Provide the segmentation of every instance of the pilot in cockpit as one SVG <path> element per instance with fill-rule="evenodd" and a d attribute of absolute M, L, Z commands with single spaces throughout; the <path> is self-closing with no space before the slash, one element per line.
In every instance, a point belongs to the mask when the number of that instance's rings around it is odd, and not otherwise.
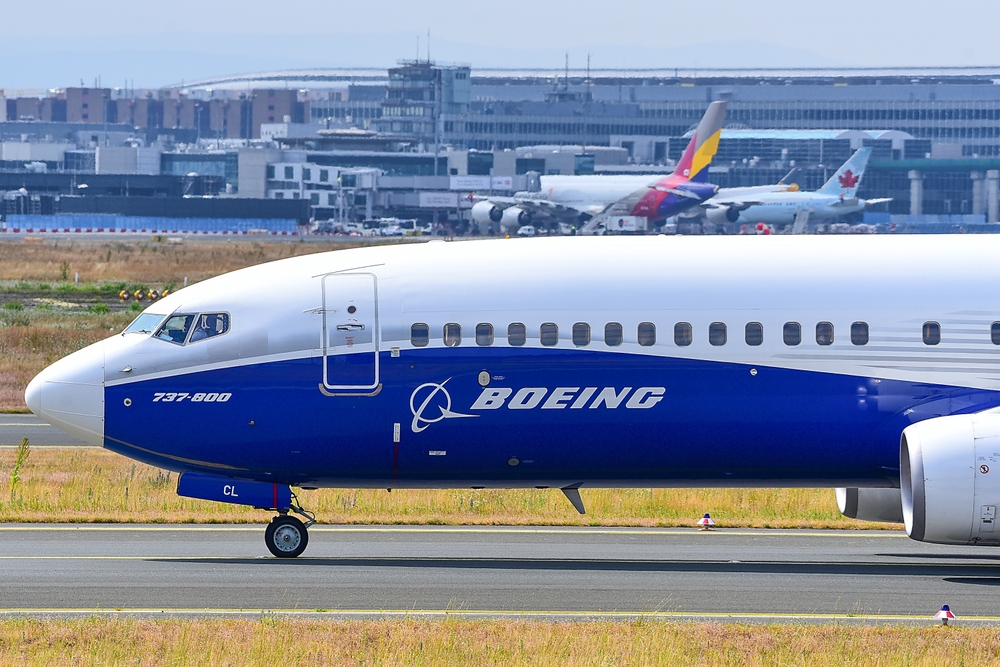
<path fill-rule="evenodd" d="M 216 333 L 212 331 L 211 332 L 208 321 L 208 315 L 203 314 L 198 317 L 198 322 L 196 327 L 193 331 L 190 338 L 190 342 L 192 342 L 204 339 Z"/>

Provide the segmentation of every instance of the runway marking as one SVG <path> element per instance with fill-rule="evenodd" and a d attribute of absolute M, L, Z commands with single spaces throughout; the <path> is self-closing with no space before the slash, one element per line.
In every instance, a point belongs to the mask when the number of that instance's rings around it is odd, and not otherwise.
<path fill-rule="evenodd" d="M 870 531 L 819 531 L 788 529 L 743 529 L 704 531 L 695 528 L 687 529 L 611 528 L 579 528 L 572 526 L 552 528 L 439 527 L 333 526 L 314 526 L 309 529 L 310 533 L 409 533 L 504 534 L 623 535 L 648 535 L 652 536 L 701 535 L 708 539 L 714 536 L 765 537 L 826 537 L 849 538 L 881 538 L 908 539 L 906 533 L 874 529 Z M 134 526 L 116 524 L 112 525 L 50 526 L 39 525 L 25 526 L 0 526 L 0 531 L 75 531 L 190 532 L 259 532 L 266 524 L 251 524 L 236 526 L 192 526 L 188 525 Z"/>
<path fill-rule="evenodd" d="M 543 619 L 614 619 L 627 620 L 639 618 L 665 620 L 723 620 L 855 622 L 863 623 L 916 622 L 936 624 L 931 615 L 767 612 L 703 612 L 639 611 L 529 610 L 516 611 L 508 610 L 402 609 L 359 609 L 331 610 L 267 609 L 183 608 L 172 609 L 142 608 L 77 608 L 69 609 L 47 608 L 12 608 L 0 610 L 0 616 L 47 615 L 144 615 L 227 616 L 251 616 L 268 615 L 336 618 L 341 617 L 446 618 L 477 618 L 481 617 Z M 999 623 L 1000 616 L 970 616 L 961 616 L 957 623 Z"/>

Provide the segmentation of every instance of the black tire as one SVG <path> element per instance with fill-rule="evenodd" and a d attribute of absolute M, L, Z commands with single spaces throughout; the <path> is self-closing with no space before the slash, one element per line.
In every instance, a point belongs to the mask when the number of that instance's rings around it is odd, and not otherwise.
<path fill-rule="evenodd" d="M 279 558 L 295 558 L 304 552 L 308 543 L 308 533 L 304 524 L 297 518 L 288 515 L 275 517 L 265 530 L 265 542 L 268 549 L 273 555 Z"/>

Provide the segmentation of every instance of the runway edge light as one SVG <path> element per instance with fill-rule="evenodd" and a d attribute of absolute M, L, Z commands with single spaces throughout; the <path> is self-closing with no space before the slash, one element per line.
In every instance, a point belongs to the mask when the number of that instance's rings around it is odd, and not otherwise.
<path fill-rule="evenodd" d="M 697 521 L 697 525 L 701 527 L 702 530 L 711 530 L 712 526 L 716 525 L 713 519 L 711 518 L 709 513 L 705 513 L 703 517 Z"/>
<path fill-rule="evenodd" d="M 950 620 L 957 618 L 951 611 L 949 605 L 946 604 L 935 614 L 934 619 L 941 620 L 943 626 L 947 626 Z"/>

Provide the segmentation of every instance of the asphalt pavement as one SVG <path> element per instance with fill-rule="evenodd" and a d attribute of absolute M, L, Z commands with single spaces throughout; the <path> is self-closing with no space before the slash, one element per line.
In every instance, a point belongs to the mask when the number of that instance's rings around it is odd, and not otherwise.
<path fill-rule="evenodd" d="M 313 526 L 306 554 L 296 560 L 273 559 L 265 549 L 262 526 L 72 526 L 0 525 L 0 614 L 87 614 L 97 612 L 143 614 L 258 614 L 265 612 L 363 617 L 456 615 L 543 618 L 633 618 L 637 616 L 694 619 L 827 622 L 928 622 L 942 604 L 949 604 L 961 622 L 1000 623 L 1000 605 L 994 596 L 1000 583 L 1000 552 L 986 548 L 936 546 L 913 542 L 897 531 L 815 531 L 592 528 L 366 527 Z"/>
<path fill-rule="evenodd" d="M 29 438 L 29 442 L 32 447 L 47 447 L 51 446 L 60 447 L 91 446 L 90 444 L 43 422 L 37 417 L 32 414 L 0 414 L 0 447 L 18 445 L 24 437 Z"/>

